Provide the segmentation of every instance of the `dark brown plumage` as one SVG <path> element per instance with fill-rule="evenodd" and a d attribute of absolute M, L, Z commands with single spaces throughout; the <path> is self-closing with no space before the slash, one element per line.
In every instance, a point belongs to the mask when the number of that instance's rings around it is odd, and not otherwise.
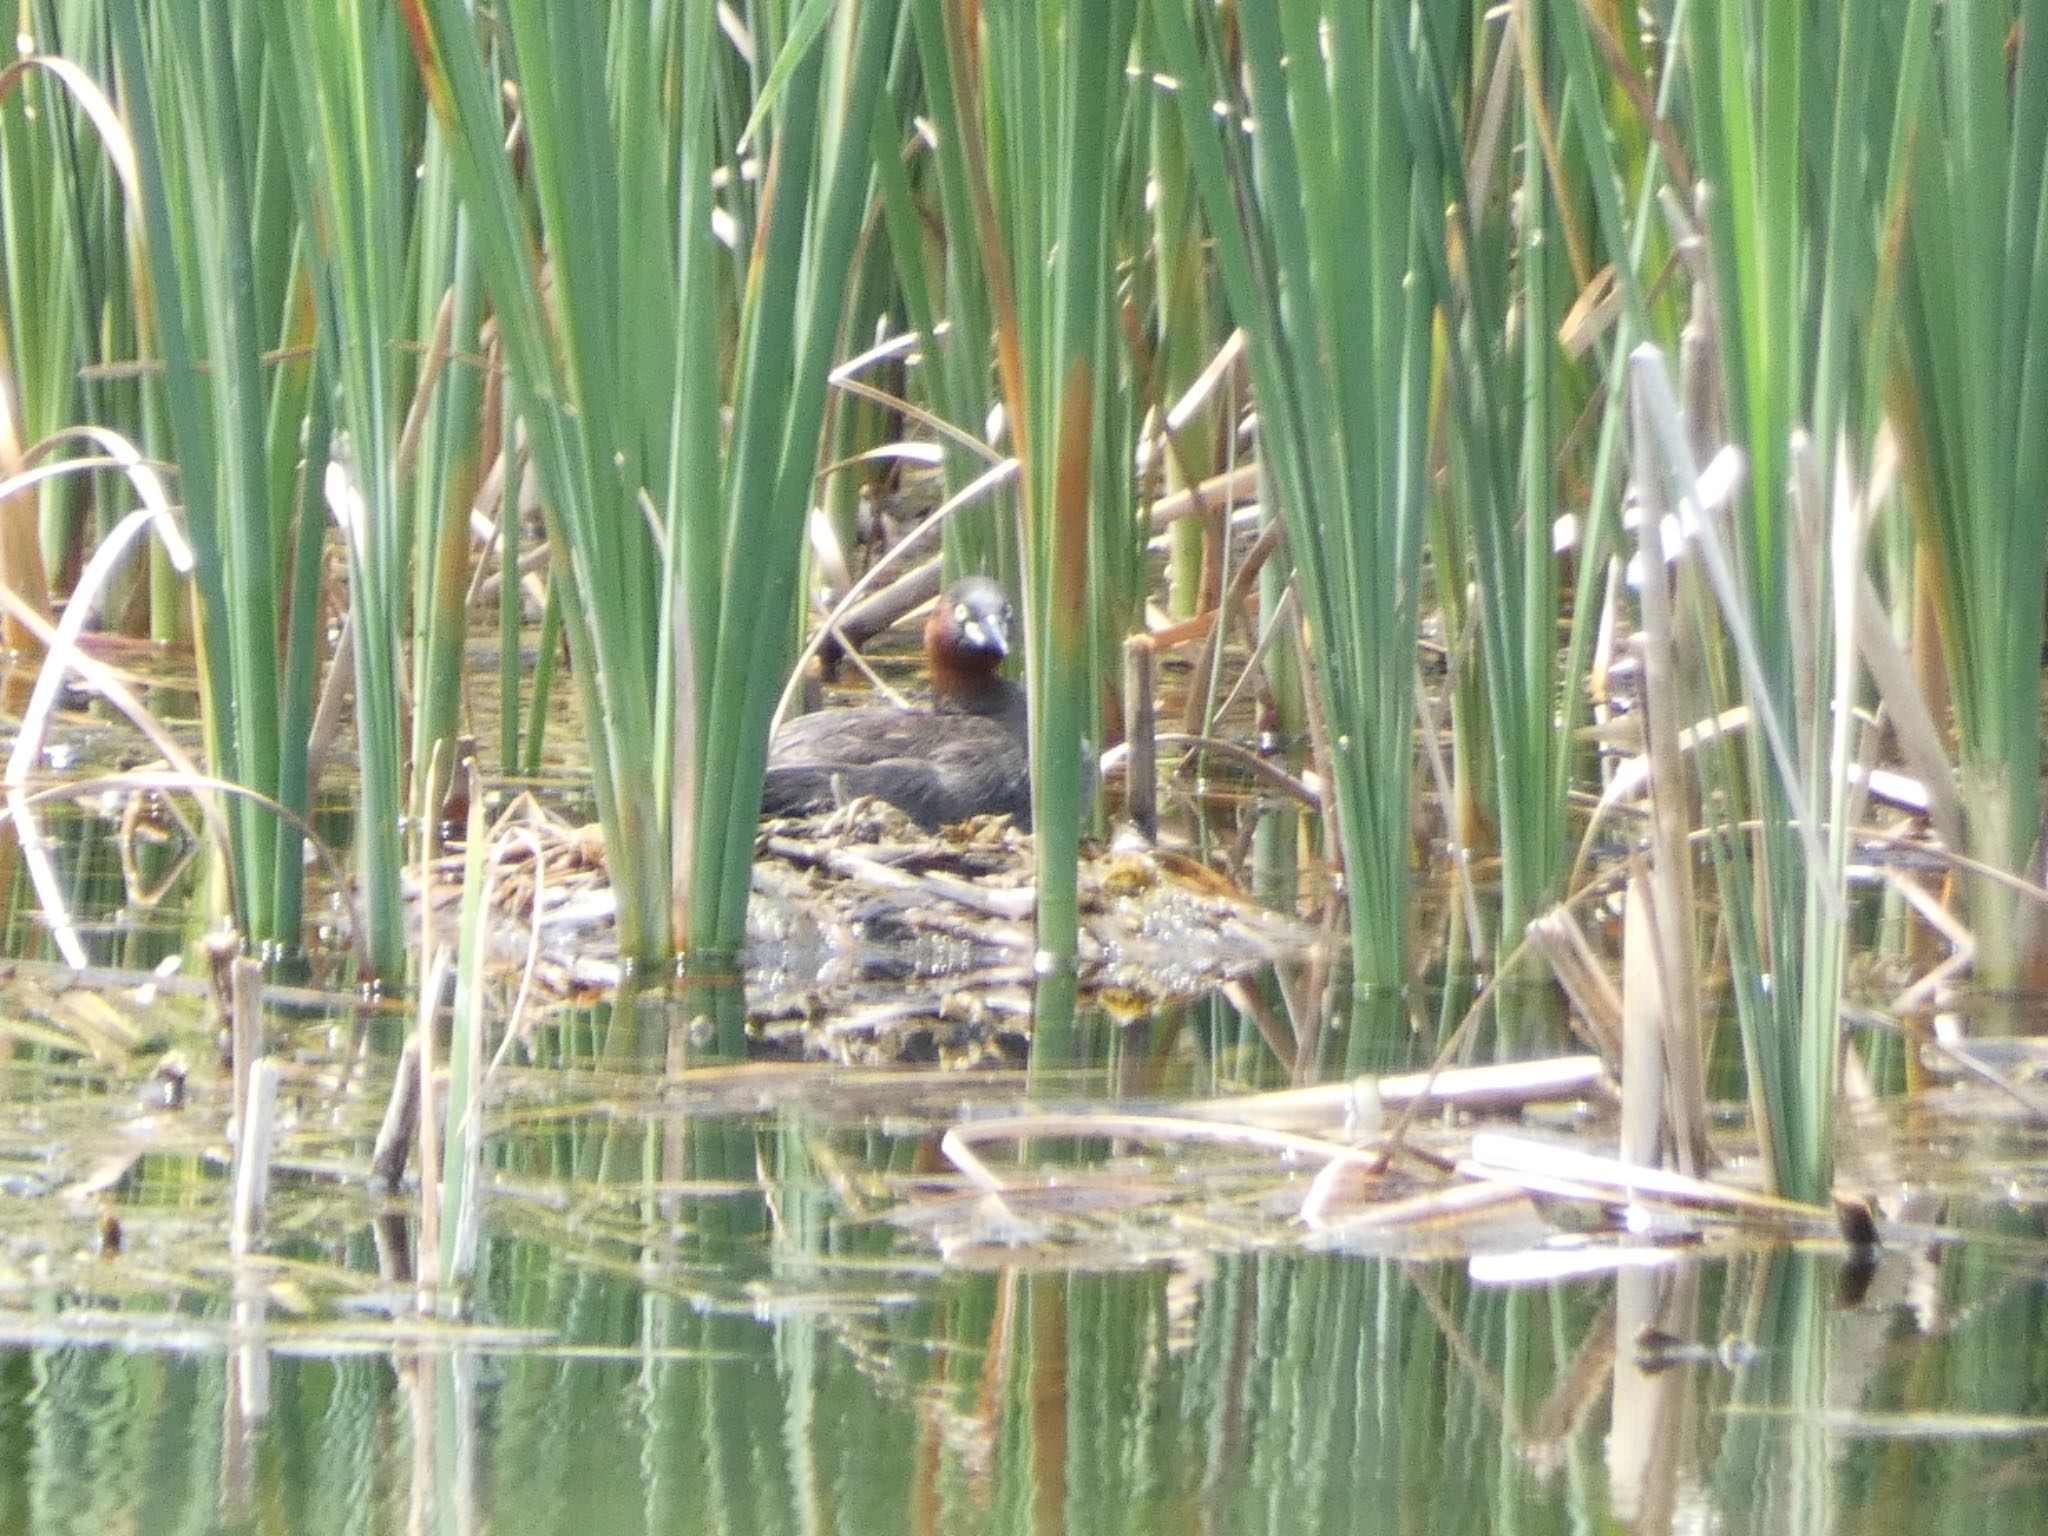
<path fill-rule="evenodd" d="M 982 814 L 1009 814 L 1022 829 L 1031 826 L 1031 802 L 1025 690 L 997 673 L 1011 645 L 1012 609 L 1000 586 L 985 578 L 972 576 L 945 591 L 924 628 L 924 641 L 934 694 L 934 708 L 922 710 L 878 706 L 820 711 L 785 723 L 771 740 L 762 811 L 772 815 L 807 814 L 830 808 L 853 796 L 870 795 L 886 800 L 928 829 Z"/>

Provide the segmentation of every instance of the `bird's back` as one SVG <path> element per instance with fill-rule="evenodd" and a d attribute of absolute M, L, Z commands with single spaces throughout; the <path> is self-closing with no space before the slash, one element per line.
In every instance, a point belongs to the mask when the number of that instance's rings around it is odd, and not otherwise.
<path fill-rule="evenodd" d="M 1007 681 L 996 684 L 974 707 L 928 711 L 875 707 L 822 711 L 786 722 L 771 742 L 762 806 L 771 815 L 808 814 L 827 809 L 854 795 L 871 795 L 889 801 L 928 829 L 983 814 L 1010 814 L 1024 829 L 1030 826 L 1030 780 L 1023 691 Z"/>

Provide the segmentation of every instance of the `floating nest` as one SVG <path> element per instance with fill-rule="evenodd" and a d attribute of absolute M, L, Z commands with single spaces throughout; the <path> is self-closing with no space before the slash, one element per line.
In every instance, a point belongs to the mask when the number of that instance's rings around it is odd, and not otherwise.
<path fill-rule="evenodd" d="M 1015 1064 L 1027 1047 L 1036 963 L 1033 841 L 1003 817 L 985 817 L 929 834 L 885 802 L 862 797 L 826 814 L 764 821 L 757 841 L 744 970 L 750 1031 L 775 1054 L 865 1063 L 908 1060 Z M 1197 996 L 1311 949 L 1320 937 L 1309 925 L 1259 906 L 1192 857 L 1154 848 L 1083 849 L 1079 871 L 1081 922 L 1077 976 L 1083 999 L 1130 1018 Z M 621 973 L 612 936 L 612 902 L 596 828 L 567 826 L 528 801 L 500 820 L 490 863 L 495 956 L 550 997 L 573 999 L 616 984 Z"/>

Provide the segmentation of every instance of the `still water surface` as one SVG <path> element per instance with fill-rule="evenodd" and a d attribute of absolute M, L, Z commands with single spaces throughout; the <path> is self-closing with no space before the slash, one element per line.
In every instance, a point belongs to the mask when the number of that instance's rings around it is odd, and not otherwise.
<path fill-rule="evenodd" d="M 271 1258 L 238 1280 L 217 1242 L 223 1177 L 139 1099 L 112 1119 L 157 1140 L 104 1203 L 123 1225 L 118 1252 L 95 1252 L 93 1206 L 48 1187 L 105 1152 L 83 1140 L 35 1172 L 25 1147 L 57 1145 L 137 1085 L 7 1069 L 9 1178 L 0 1196 L 0 1531 L 610 1532 L 1371 1532 L 1394 1531 L 2036 1532 L 2048 1527 L 2048 1317 L 2039 1206 L 2014 1198 L 2045 1166 L 2038 1138 L 1979 1115 L 1856 1133 L 1972 1137 L 1973 1170 L 1931 1192 L 1870 1268 L 1838 1249 L 1681 1243 L 1654 1265 L 1572 1281 L 1501 1287 L 1476 1278 L 1472 1262 L 1310 1251 L 1286 1224 L 1221 1240 L 1176 1188 L 1244 1175 L 1240 1161 L 1148 1165 L 1167 1197 L 1100 1216 L 1091 1242 L 1062 1226 L 1011 1253 L 987 1237 L 940 1252 L 956 1196 L 930 1159 L 931 1085 L 887 1115 L 829 1093 L 767 1111 L 663 1108 L 664 1082 L 568 1075 L 547 1093 L 514 1090 L 491 1138 L 493 1175 L 475 1304 L 459 1323 L 413 1316 L 406 1207 L 335 1175 L 335 1156 L 375 1115 L 302 1127 L 287 1157 Z M 1149 1261 L 1105 1268 L 1122 1232 Z M 1952 1240 L 1974 1183 L 1978 1216 L 1966 1241 Z"/>

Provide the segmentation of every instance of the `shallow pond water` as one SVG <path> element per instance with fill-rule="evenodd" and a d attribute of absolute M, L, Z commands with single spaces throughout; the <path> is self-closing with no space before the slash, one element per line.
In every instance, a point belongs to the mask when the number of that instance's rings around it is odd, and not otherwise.
<path fill-rule="evenodd" d="M 1208 1265 L 1107 1274 L 995 1271 L 904 1278 L 898 1290 L 825 1266 L 777 1303 L 748 1311 L 650 1291 L 628 1273 L 574 1272 L 506 1240 L 484 1308 L 545 1337 L 424 1338 L 406 1346 L 284 1345 L 252 1369 L 235 1350 L 17 1343 L 0 1357 L 0 1454 L 23 1473 L 0 1498 L 0 1524 L 39 1531 L 282 1529 L 308 1533 L 417 1528 L 598 1534 L 637 1531 L 1276 1531 L 1688 1529 L 1733 1531 L 2036 1531 L 2048 1486 L 2039 1413 L 2039 1281 L 1974 1274 L 1951 1294 L 1953 1332 L 1927 1337 L 1902 1302 L 1835 1308 L 1840 1265 L 1816 1253 L 1683 1263 L 1665 1277 L 1516 1291 L 1477 1290 L 1456 1267 L 1327 1257 L 1233 1255 Z M 1704 1358 L 1644 1374 L 1614 1332 L 1644 1309 L 1702 1331 L 1749 1326 L 1754 1357 L 1731 1368 Z"/>
<path fill-rule="evenodd" d="M 493 1087 L 477 1278 L 459 1318 L 419 1314 L 417 1197 L 373 1188 L 364 1166 L 392 1068 L 380 1017 L 310 1013 L 280 1020 L 281 1140 L 266 1255 L 235 1261 L 226 1250 L 225 1094 L 200 1000 L 170 993 L 151 1002 L 153 1027 L 191 1060 L 178 1108 L 147 1059 L 0 1068 L 0 1530 L 609 1531 L 1380 1531 L 1387 1530 L 2036 1531 L 2048 1502 L 2048 1138 L 1982 1089 L 1935 1095 L 1846 1132 L 1854 1173 L 1885 1196 L 1886 1246 L 1860 1260 L 1835 1243 L 1761 1245 L 1732 1228 L 1588 1248 L 1588 1273 L 1565 1279 L 1576 1238 L 1554 1223 L 1360 1249 L 1323 1246 L 1292 1218 L 1310 1174 L 1251 1148 L 1123 1144 L 1004 1163 L 1024 1195 L 999 1222 L 936 1151 L 945 1126 L 1020 1107 L 1021 1075 L 848 1071 L 697 1059 L 685 1030 L 600 1005 L 556 1018 Z M 1119 1062 L 1051 1085 L 1058 1101 L 1130 1109 L 1223 1083 L 1222 1037 L 1198 1018 Z"/>

